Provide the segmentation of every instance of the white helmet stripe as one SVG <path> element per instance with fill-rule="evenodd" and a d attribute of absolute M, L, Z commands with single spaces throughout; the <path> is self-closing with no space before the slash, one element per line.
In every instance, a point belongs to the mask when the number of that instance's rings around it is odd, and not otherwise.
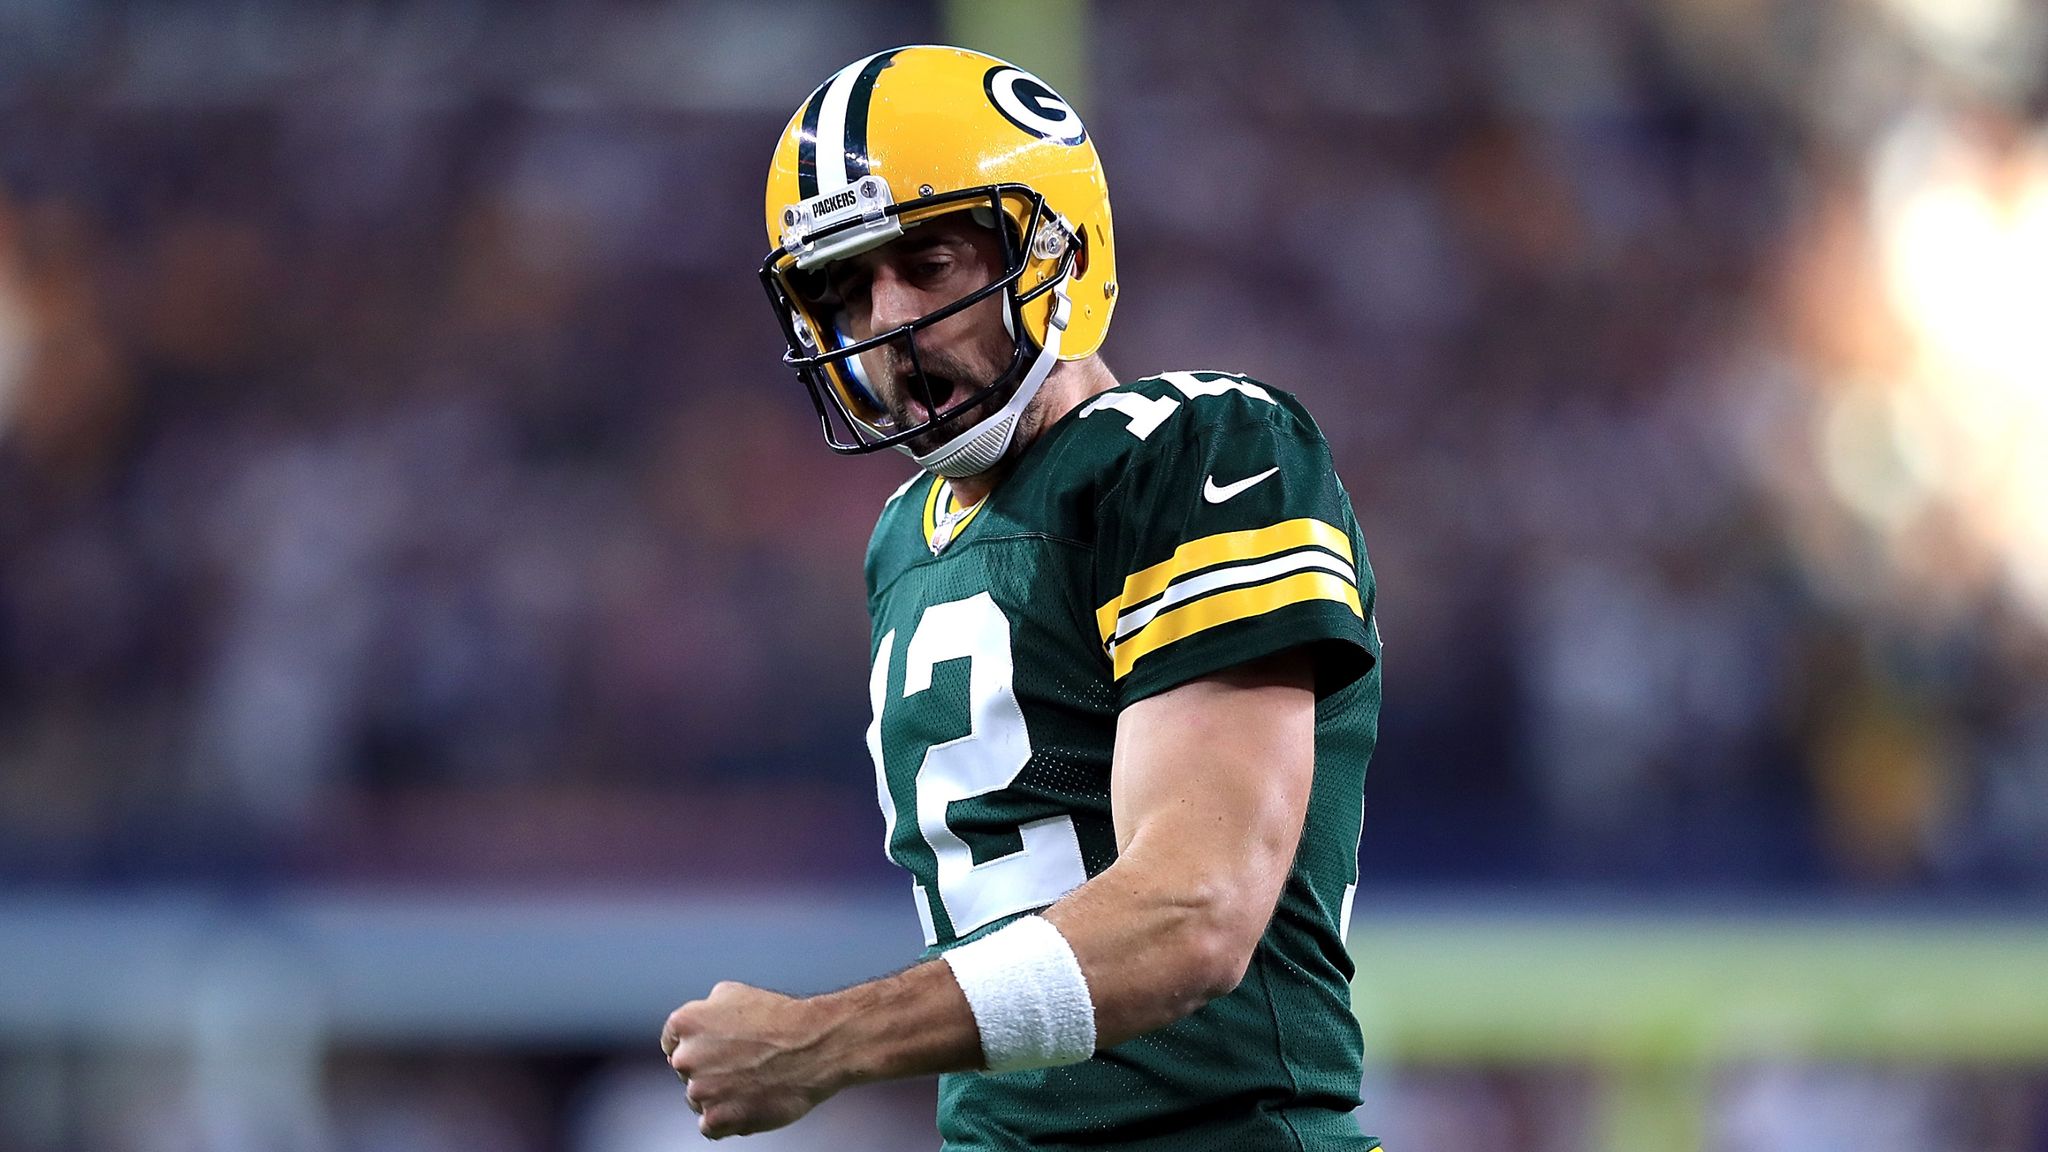
<path fill-rule="evenodd" d="M 828 82 L 817 125 L 817 173 L 819 194 L 826 194 L 844 189 L 853 179 L 847 165 L 846 128 L 850 99 L 862 72 L 871 61 L 886 53 L 876 53 L 844 67 Z"/>

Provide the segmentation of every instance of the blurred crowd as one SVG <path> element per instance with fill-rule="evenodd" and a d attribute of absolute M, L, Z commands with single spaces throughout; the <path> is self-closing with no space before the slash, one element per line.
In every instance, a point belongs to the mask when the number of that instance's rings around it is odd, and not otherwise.
<path fill-rule="evenodd" d="M 862 52 L 942 35 L 930 5 L 469 5 L 115 6 L 24 0 L 0 20 L 0 879 L 47 881 L 334 877 L 590 877 L 675 882 L 886 876 L 863 747 L 866 632 L 858 563 L 873 516 L 908 464 L 826 453 L 758 289 L 761 178 L 776 133 L 813 83 Z M 2001 81 L 2012 24 L 1989 55 L 1917 31 L 1914 0 L 1796 5 L 1561 0 L 1259 6 L 1103 0 L 1075 91 L 1114 187 L 1125 293 L 1105 356 L 1125 378 L 1176 367 L 1239 370 L 1302 395 L 1332 441 L 1380 576 L 1388 703 L 1367 797 L 1368 882 L 1588 883 L 1642 889 L 2043 891 L 2048 879 L 2048 478 L 2021 444 L 1968 476 L 1916 449 L 1956 395 L 1992 397 L 1988 427 L 2048 432 L 2042 357 L 1955 368 L 1886 284 L 1887 222 L 1945 148 L 1982 200 L 2048 215 L 2040 91 Z"/>

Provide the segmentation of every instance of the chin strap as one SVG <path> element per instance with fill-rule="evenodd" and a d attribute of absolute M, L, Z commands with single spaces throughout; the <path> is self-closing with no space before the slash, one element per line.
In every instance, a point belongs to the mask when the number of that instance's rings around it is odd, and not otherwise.
<path fill-rule="evenodd" d="M 1071 310 L 1064 277 L 1051 288 L 1053 300 L 1045 342 L 1011 397 L 999 410 L 980 420 L 929 453 L 918 455 L 905 444 L 897 447 L 911 457 L 921 469 L 949 479 L 969 477 L 988 471 L 1003 459 L 1013 439 L 1022 414 L 1058 362 L 1058 352 Z M 1006 327 L 1010 327 L 1010 309 L 1003 313 Z"/>

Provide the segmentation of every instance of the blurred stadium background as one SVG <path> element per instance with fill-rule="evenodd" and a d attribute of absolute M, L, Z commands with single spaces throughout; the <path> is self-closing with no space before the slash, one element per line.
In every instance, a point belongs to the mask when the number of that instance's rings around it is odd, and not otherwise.
<path fill-rule="evenodd" d="M 665 1012 L 724 976 L 806 991 L 900 966 L 918 944 L 905 886 L 881 859 L 865 728 L 860 547 L 903 462 L 827 455 L 757 289 L 761 177 L 776 131 L 811 86 L 848 59 L 895 44 L 952 38 L 1039 70 L 1082 108 L 1112 179 L 1128 294 L 1106 352 L 1115 369 L 1236 368 L 1300 393 L 1324 422 L 1373 550 L 1390 665 L 1352 941 L 1369 1054 L 1366 1123 L 1398 1152 L 2048 1150 L 2048 13 L 2028 0 L 1482 0 L 1235 4 L 1219 0 L 252 3 L 0 2 L 0 1152 L 654 1152 L 696 1142 L 654 1041 Z M 929 1083 L 845 1095 L 802 1126 L 739 1146 L 860 1152 L 934 1147 Z"/>

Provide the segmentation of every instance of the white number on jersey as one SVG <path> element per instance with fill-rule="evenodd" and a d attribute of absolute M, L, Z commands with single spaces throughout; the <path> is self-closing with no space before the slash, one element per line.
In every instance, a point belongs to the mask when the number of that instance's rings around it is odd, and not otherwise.
<path fill-rule="evenodd" d="M 1128 421 L 1128 431 L 1143 441 L 1180 407 L 1180 402 L 1167 397 L 1153 398 L 1134 393 L 1108 392 L 1092 401 L 1080 411 L 1080 418 L 1086 419 L 1101 410 L 1112 410 L 1124 415 Z"/>
<path fill-rule="evenodd" d="M 1216 396 L 1234 392 L 1271 404 L 1276 403 L 1270 393 L 1262 386 L 1242 378 L 1212 373 L 1215 379 L 1203 379 L 1190 372 L 1170 371 L 1159 374 L 1160 378 L 1190 399 L 1207 396 Z"/>
<path fill-rule="evenodd" d="M 1010 622 L 985 591 L 967 599 L 933 605 L 924 610 L 905 652 L 903 699 L 931 688 L 933 668 L 946 660 L 968 658 L 970 729 L 966 735 L 928 748 L 915 778 L 915 806 L 920 833 L 936 859 L 938 897 L 957 938 L 1007 915 L 1051 904 L 1087 879 L 1072 818 L 1058 815 L 1020 825 L 1021 850 L 976 865 L 969 847 L 946 821 L 950 804 L 1010 787 L 1032 755 L 1023 715 L 1014 693 Z M 895 805 L 888 789 L 881 734 L 895 631 L 881 640 L 870 682 L 874 719 L 867 734 L 889 843 L 895 833 Z M 919 886 L 918 909 L 928 944 L 937 942 L 928 893 Z"/>
<path fill-rule="evenodd" d="M 1116 411 L 1127 419 L 1129 432 L 1143 441 L 1181 406 L 1181 402 L 1168 397 L 1150 397 L 1130 392 L 1108 392 L 1087 403 L 1078 416 L 1084 419 L 1102 410 Z M 1236 392 L 1267 403 L 1277 403 L 1263 386 L 1241 378 L 1211 374 L 1218 378 L 1204 379 L 1184 370 L 1160 373 L 1158 378 L 1190 399 Z"/>

